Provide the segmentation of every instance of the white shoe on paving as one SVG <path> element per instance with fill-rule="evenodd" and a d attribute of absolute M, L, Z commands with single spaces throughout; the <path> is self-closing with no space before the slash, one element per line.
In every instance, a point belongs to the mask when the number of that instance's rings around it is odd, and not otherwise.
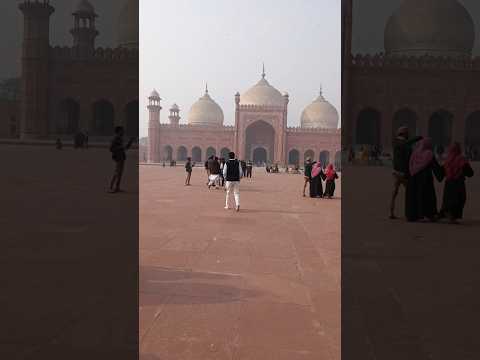
<path fill-rule="evenodd" d="M 228 210 L 230 208 L 227 206 L 225 206 L 224 209 Z"/>

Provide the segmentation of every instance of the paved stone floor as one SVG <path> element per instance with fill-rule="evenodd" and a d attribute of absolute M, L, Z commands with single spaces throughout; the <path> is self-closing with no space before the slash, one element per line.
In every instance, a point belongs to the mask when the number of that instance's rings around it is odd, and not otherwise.
<path fill-rule="evenodd" d="M 2 167 L 0 178 L 0 359 L 10 360 L 65 359 L 73 360 L 98 359 L 133 359 L 137 353 L 137 330 L 138 218 L 138 168 L 134 160 L 139 154 L 132 150 L 127 161 L 124 183 L 126 193 L 114 195 L 105 192 L 114 167 L 108 149 L 73 150 L 69 148 L 59 151 L 50 146 L 26 146 L 0 145 L 0 156 Z"/>
<path fill-rule="evenodd" d="M 342 355 L 344 359 L 369 360 L 424 360 L 479 359 L 480 349 L 477 333 L 477 328 L 480 321 L 478 306 L 480 299 L 478 287 L 480 283 L 480 190 L 480 165 L 475 163 L 476 176 L 467 180 L 468 199 L 463 225 L 451 225 L 447 223 L 408 223 L 401 219 L 392 221 L 387 218 L 392 181 L 390 167 L 347 167 L 343 172 L 342 221 Z M 402 188 L 398 198 L 397 214 L 403 216 L 404 192 Z M 437 195 L 440 200 L 442 187 L 437 185 Z"/>
<path fill-rule="evenodd" d="M 262 169 L 255 169 L 253 179 L 244 179 L 241 184 L 241 209 L 239 213 L 224 209 L 224 190 L 207 190 L 204 169 L 194 169 L 191 187 L 184 187 L 184 171 L 182 167 L 173 168 L 145 165 L 140 167 L 140 347 L 142 360 L 221 360 L 225 359 L 240 360 L 340 360 L 340 216 L 341 202 L 339 198 L 328 200 L 304 198 L 300 196 L 303 179 L 302 175 L 268 174 Z M 336 195 L 340 198 L 340 184 Z"/>

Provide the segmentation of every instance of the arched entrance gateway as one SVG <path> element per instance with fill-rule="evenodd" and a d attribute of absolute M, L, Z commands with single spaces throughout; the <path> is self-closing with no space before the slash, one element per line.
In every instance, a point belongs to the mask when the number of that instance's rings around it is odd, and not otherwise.
<path fill-rule="evenodd" d="M 216 150 L 212 147 L 208 147 L 206 151 L 206 157 L 209 158 L 211 156 L 216 156 Z"/>
<path fill-rule="evenodd" d="M 245 152 L 247 160 L 252 160 L 257 164 L 264 163 L 272 163 L 274 159 L 275 131 L 273 127 L 268 123 L 262 120 L 259 120 L 250 125 L 246 130 Z"/>
<path fill-rule="evenodd" d="M 232 151 L 228 148 L 222 148 L 220 154 L 220 155 L 222 158 L 227 159 L 229 158 L 229 153 Z"/>
<path fill-rule="evenodd" d="M 315 154 L 313 150 L 307 150 L 304 155 L 304 161 L 306 161 L 308 157 L 312 161 L 316 160 L 315 159 L 314 154 L 315 156 Z"/>
<path fill-rule="evenodd" d="M 432 140 L 435 151 L 441 153 L 446 150 L 447 146 L 451 143 L 452 124 L 453 116 L 450 112 L 444 110 L 440 110 L 432 114 L 429 121 L 429 126 L 428 130 L 429 136 Z"/>
<path fill-rule="evenodd" d="M 472 159 L 476 160 L 480 160 L 480 111 L 476 111 L 469 115 L 466 121 L 465 136 L 465 151 Z"/>
<path fill-rule="evenodd" d="M 202 160 L 202 152 L 200 148 L 198 147 L 194 147 L 192 150 L 192 160 L 195 162 L 201 162 Z"/>
<path fill-rule="evenodd" d="M 288 160 L 288 164 L 295 165 L 299 165 L 300 154 L 298 150 L 294 149 L 292 149 L 289 153 Z"/>
<path fill-rule="evenodd" d="M 417 129 L 417 117 L 415 113 L 411 110 L 407 108 L 402 109 L 397 111 L 394 115 L 392 126 L 392 139 L 397 136 L 397 131 L 399 128 L 404 126 L 408 127 L 410 136 L 416 135 Z"/>
<path fill-rule="evenodd" d="M 180 161 L 186 161 L 188 156 L 187 154 L 187 150 L 185 146 L 180 146 L 177 151 L 177 160 Z"/>
<path fill-rule="evenodd" d="M 166 161 L 172 161 L 173 159 L 173 149 L 170 145 L 166 145 L 164 148 L 163 160 Z"/>
<path fill-rule="evenodd" d="M 263 147 L 256 147 L 253 151 L 252 157 L 253 161 L 254 164 L 260 166 L 268 162 L 267 159 L 268 159 L 267 150 Z"/>
<path fill-rule="evenodd" d="M 361 111 L 358 116 L 357 120 L 356 133 L 356 145 L 379 145 L 380 133 L 380 114 L 376 109 L 368 108 Z"/>

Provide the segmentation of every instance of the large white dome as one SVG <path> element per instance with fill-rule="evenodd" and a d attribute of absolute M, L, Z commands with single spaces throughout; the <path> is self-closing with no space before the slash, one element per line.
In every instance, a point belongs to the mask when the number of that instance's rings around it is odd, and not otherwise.
<path fill-rule="evenodd" d="M 193 125 L 209 125 L 222 126 L 224 119 L 224 115 L 223 111 L 219 105 L 212 99 L 208 93 L 207 89 L 205 93 L 197 102 L 195 102 L 192 106 L 189 111 L 187 119 L 188 119 L 188 124 Z"/>
<path fill-rule="evenodd" d="M 125 5 L 122 9 L 118 18 L 118 34 L 117 36 L 118 46 L 126 48 L 138 49 L 139 45 L 139 0 L 128 0 Z"/>
<path fill-rule="evenodd" d="M 387 55 L 421 56 L 426 54 L 436 56 L 447 56 L 451 57 L 464 56 L 471 56 L 475 35 L 474 23 L 471 16 L 461 3 L 455 0 L 404 0 L 400 7 L 395 11 L 389 19 L 386 26 L 384 40 L 385 51 Z"/>
<path fill-rule="evenodd" d="M 259 82 L 244 93 L 240 98 L 240 105 L 253 105 L 276 106 L 284 106 L 285 102 L 284 98 L 280 92 L 275 88 L 269 84 L 265 78 L 265 74 L 262 74 L 262 78 Z"/>
<path fill-rule="evenodd" d="M 323 97 L 321 92 L 320 95 L 309 105 L 303 110 L 301 117 L 301 127 L 306 128 L 315 128 L 336 129 L 338 128 L 339 116 L 336 108 L 332 105 Z"/>

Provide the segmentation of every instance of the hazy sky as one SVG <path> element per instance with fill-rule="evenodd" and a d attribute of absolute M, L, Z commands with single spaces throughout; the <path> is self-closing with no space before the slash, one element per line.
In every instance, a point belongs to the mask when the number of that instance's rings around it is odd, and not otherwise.
<path fill-rule="evenodd" d="M 403 0 L 354 0 L 353 15 L 352 49 L 354 53 L 375 53 L 384 51 L 384 29 L 389 17 L 401 4 Z M 474 51 L 474 55 L 480 55 L 480 1 L 476 0 L 462 0 L 461 2 L 469 12 L 474 21 L 476 30 L 476 35 Z"/>
<path fill-rule="evenodd" d="M 324 96 L 340 111 L 341 75 L 341 30 L 341 8 L 339 0 L 300 0 L 293 2 L 289 0 L 178 0 L 172 1 L 140 0 L 140 135 L 146 135 L 148 122 L 147 97 L 155 87 L 163 99 L 161 121 L 168 122 L 168 109 L 175 101 L 181 108 L 182 122 L 186 122 L 188 111 L 193 103 L 204 94 L 205 81 L 208 82 L 210 96 L 223 108 L 226 125 L 234 125 L 234 95 L 238 90 L 241 94 L 260 80 L 263 62 L 265 62 L 267 80 L 281 92 L 287 91 L 290 95 L 288 126 L 299 126 L 301 110 L 318 96 L 320 83 L 324 86 Z"/>
<path fill-rule="evenodd" d="M 1 26 L 0 39 L 0 78 L 14 77 L 19 76 L 21 71 L 20 62 L 23 31 L 23 16 L 17 5 L 24 1 L 14 0 L 0 0 L 0 22 Z M 99 16 L 97 20 L 96 25 L 100 33 L 97 39 L 97 46 L 108 47 L 114 47 L 117 42 L 117 19 L 120 11 L 127 0 L 90 0 Z M 51 45 L 72 46 L 72 36 L 69 31 L 73 26 L 73 20 L 72 13 L 79 1 L 80 0 L 50 0 L 50 4 L 55 8 L 55 12 L 51 15 L 50 30 Z"/>

